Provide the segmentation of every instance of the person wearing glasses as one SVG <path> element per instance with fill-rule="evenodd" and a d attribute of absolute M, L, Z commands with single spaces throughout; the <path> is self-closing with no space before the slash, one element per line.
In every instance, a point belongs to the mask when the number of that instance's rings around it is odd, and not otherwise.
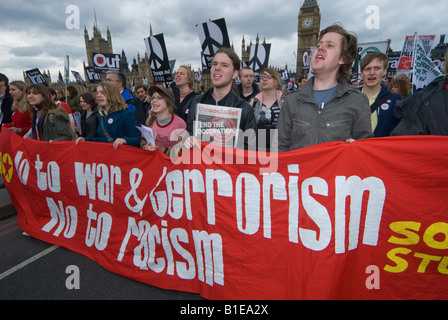
<path fill-rule="evenodd" d="M 186 131 L 186 122 L 175 113 L 175 103 L 174 96 L 171 90 L 165 87 L 153 86 L 148 89 L 148 93 L 150 97 L 151 105 L 151 112 L 146 123 L 146 126 L 152 128 L 154 137 L 155 145 L 142 141 L 142 148 L 149 151 L 155 151 L 157 148 L 167 155 L 170 155 L 171 150 L 179 141 L 181 137 Z"/>
<path fill-rule="evenodd" d="M 274 68 L 267 68 L 262 71 L 260 79 L 260 84 L 261 92 L 254 97 L 251 102 L 253 109 L 255 118 L 257 125 L 257 142 L 258 151 L 264 150 L 266 151 L 270 151 L 271 142 L 271 138 L 276 127 L 278 119 L 280 115 L 281 107 L 283 101 L 282 94 L 282 84 L 279 73 Z"/>

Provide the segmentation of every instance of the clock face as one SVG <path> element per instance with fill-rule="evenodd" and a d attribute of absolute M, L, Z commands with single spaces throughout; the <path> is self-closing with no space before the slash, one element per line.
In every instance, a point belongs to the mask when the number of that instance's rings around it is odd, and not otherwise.
<path fill-rule="evenodd" d="M 312 26 L 313 20 L 311 17 L 307 17 L 303 20 L 302 24 L 304 28 L 310 28 Z"/>

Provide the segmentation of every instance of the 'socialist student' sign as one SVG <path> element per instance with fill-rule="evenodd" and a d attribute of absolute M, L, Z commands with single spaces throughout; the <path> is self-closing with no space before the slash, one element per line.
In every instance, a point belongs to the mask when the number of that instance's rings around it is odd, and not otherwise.
<path fill-rule="evenodd" d="M 242 109 L 238 108 L 226 107 L 203 104 L 198 104 L 198 109 L 196 116 L 194 130 L 194 136 L 203 142 L 212 143 L 221 146 L 232 147 L 237 144 Z"/>

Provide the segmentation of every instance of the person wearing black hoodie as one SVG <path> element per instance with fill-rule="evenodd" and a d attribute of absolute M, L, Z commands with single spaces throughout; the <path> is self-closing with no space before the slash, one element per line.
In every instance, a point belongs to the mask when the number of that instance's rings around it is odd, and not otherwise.
<path fill-rule="evenodd" d="M 401 121 L 390 135 L 394 136 L 417 135 L 431 135 L 448 136 L 448 51 L 445 57 L 445 78 L 435 80 L 423 89 L 416 92 L 405 100 L 396 105 L 395 116 L 401 119 Z"/>
<path fill-rule="evenodd" d="M 13 99 L 9 92 L 9 80 L 7 76 L 1 73 L 0 74 L 0 104 L 1 108 L 0 113 L 0 131 L 1 129 L 1 125 L 5 123 L 11 123 L 12 121 L 12 109 Z"/>

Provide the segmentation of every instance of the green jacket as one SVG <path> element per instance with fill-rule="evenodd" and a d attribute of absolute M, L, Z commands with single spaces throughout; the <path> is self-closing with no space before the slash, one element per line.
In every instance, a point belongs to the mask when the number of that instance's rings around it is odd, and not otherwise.
<path fill-rule="evenodd" d="M 76 139 L 76 135 L 70 126 L 69 121 L 68 115 L 62 107 L 57 107 L 59 108 L 49 110 L 47 114 L 44 119 L 43 130 L 43 141 L 47 141 L 51 140 L 56 141 L 72 141 Z"/>
<path fill-rule="evenodd" d="M 73 97 L 67 97 L 67 104 L 69 105 L 72 112 L 73 113 L 78 112 L 82 113 L 83 111 L 82 107 L 80 105 L 79 107 L 78 101 L 79 97 L 77 96 Z"/>

